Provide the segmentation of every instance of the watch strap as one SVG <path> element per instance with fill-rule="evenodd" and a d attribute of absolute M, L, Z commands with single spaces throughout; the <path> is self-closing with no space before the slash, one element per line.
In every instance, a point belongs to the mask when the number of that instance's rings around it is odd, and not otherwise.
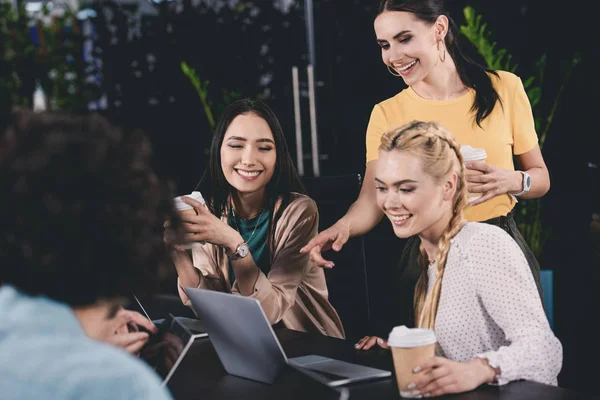
<path fill-rule="evenodd" d="M 519 192 L 511 195 L 515 196 L 519 196 L 526 193 L 530 191 L 530 185 L 527 184 L 527 180 L 530 179 L 530 175 L 523 171 L 517 171 L 522 174 L 523 180 L 522 179 L 523 189 Z"/>
<path fill-rule="evenodd" d="M 247 243 L 245 242 L 241 242 L 236 248 L 235 252 L 231 253 L 226 249 L 226 254 L 230 260 L 237 260 L 243 258 L 243 257 L 240 253 L 240 251 L 241 247 L 245 245 L 247 246 Z"/>

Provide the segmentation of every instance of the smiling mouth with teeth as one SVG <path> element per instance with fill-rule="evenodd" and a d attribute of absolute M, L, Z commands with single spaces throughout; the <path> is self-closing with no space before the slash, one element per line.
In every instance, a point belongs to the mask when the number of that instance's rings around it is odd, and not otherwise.
<path fill-rule="evenodd" d="M 238 169 L 236 169 L 236 172 L 245 177 L 255 177 L 259 175 L 262 171 L 246 171 Z"/>
<path fill-rule="evenodd" d="M 406 220 L 411 217 L 411 215 L 407 215 L 397 216 L 390 215 L 389 218 L 394 222 L 401 222 Z"/>
<path fill-rule="evenodd" d="M 415 65 L 417 60 L 414 61 L 398 69 L 401 71 L 404 71 L 408 69 L 414 65 Z"/>

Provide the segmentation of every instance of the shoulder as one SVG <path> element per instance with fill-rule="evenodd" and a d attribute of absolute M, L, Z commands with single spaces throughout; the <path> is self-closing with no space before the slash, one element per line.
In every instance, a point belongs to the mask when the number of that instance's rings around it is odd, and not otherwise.
<path fill-rule="evenodd" d="M 510 235 L 501 228 L 491 224 L 475 222 L 471 222 L 464 226 L 457 236 L 453 239 L 453 243 L 462 255 L 482 261 L 487 260 L 505 259 L 506 256 L 522 253 L 518 245 Z"/>
<path fill-rule="evenodd" d="M 86 392 L 102 393 L 108 398 L 111 393 L 119 392 L 124 398 L 135 399 L 170 399 L 168 392 L 160 386 L 161 382 L 156 374 L 149 366 L 139 359 L 127 353 L 108 344 L 92 341 L 78 350 L 79 355 L 85 353 L 85 357 L 78 357 L 64 367 L 69 371 L 68 378 L 70 382 L 78 382 L 73 387 L 73 391 L 81 393 L 81 398 L 87 398 Z M 102 398 L 102 396 L 92 396 L 91 398 Z"/>
<path fill-rule="evenodd" d="M 500 70 L 495 70 L 497 75 L 488 72 L 497 91 L 513 91 L 515 87 L 521 84 L 522 86 L 521 78 L 512 72 Z"/>
<path fill-rule="evenodd" d="M 395 108 L 398 104 L 403 102 L 406 99 L 408 91 L 404 89 L 397 94 L 389 98 L 378 103 L 374 106 L 374 110 L 378 109 L 385 114 L 390 110 Z"/>
<path fill-rule="evenodd" d="M 312 217 L 316 217 L 318 214 L 318 208 L 315 201 L 310 197 L 304 194 L 292 192 L 290 196 L 290 201 L 288 205 L 282 214 L 282 218 L 290 219 L 291 218 L 297 221 Z"/>
<path fill-rule="evenodd" d="M 285 209 L 277 222 L 277 227 L 280 228 L 287 226 L 293 227 L 311 220 L 318 220 L 319 214 L 316 202 L 310 197 L 304 194 L 293 192 L 290 195 L 290 202 Z"/>
<path fill-rule="evenodd" d="M 472 274 L 477 275 L 483 274 L 489 277 L 504 274 L 509 270 L 514 272 L 519 271 L 527 272 L 529 268 L 523 253 L 516 241 L 505 231 L 499 227 L 487 223 L 469 222 L 453 240 L 453 245 L 462 261 L 468 266 Z"/>
<path fill-rule="evenodd" d="M 135 400 L 166 400 L 171 398 L 168 392 L 160 386 L 160 381 L 157 375 L 142 361 L 127 353 L 110 345 L 85 337 L 37 335 L 28 336 L 26 347 L 12 341 L 6 344 L 12 344 L 10 351 L 4 352 L 3 361 L 11 364 L 10 369 L 0 368 L 4 376 L 10 376 L 11 385 L 8 390 L 22 390 L 26 393 L 34 393 L 42 389 L 45 393 L 45 397 L 72 399 L 72 398 L 92 400 L 111 398 L 125 398 Z"/>
<path fill-rule="evenodd" d="M 517 244 L 506 231 L 499 227 L 491 224 L 480 222 L 468 222 L 454 239 L 464 247 L 464 246 L 476 248 L 482 246 L 488 247 L 491 246 L 500 246 L 512 243 Z"/>
<path fill-rule="evenodd" d="M 300 241 L 304 241 L 306 237 L 310 237 L 316 234 L 318 227 L 318 223 L 319 219 L 317 206 L 314 200 L 308 196 L 303 194 L 292 192 L 290 202 L 276 223 L 275 230 L 275 245 L 278 247 L 289 245 L 288 240 L 293 237 Z"/>

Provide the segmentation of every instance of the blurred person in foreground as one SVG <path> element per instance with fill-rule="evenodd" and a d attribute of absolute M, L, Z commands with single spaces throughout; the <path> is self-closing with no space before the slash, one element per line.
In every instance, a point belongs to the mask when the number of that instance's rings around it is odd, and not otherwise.
<path fill-rule="evenodd" d="M 153 292 L 168 259 L 168 251 L 162 241 L 163 220 L 174 218 L 171 194 L 166 185 L 157 178 L 149 163 L 149 143 L 142 135 L 131 135 L 127 141 L 122 133 L 98 115 L 79 116 L 62 113 L 35 113 L 23 111 L 16 114 L 0 137 L 0 257 L 2 287 L 0 291 L 0 389 L 3 399 L 171 399 L 169 392 L 160 386 L 160 379 L 146 364 L 126 352 L 137 353 L 148 339 L 148 332 L 127 332 L 126 325 L 140 325 L 151 331 L 156 330 L 153 325 L 136 314 L 122 309 L 123 301 L 133 293 L 142 295 Z"/>

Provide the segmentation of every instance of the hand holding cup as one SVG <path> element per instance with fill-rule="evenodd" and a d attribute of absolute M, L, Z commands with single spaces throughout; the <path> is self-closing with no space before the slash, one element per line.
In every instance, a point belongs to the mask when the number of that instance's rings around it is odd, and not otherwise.
<path fill-rule="evenodd" d="M 206 207 L 204 203 L 187 196 L 183 196 L 179 199 L 195 211 L 180 214 L 184 236 L 183 237 L 185 243 L 184 247 L 191 248 L 195 243 L 203 244 L 206 242 L 225 248 L 231 252 L 235 251 L 238 245 L 244 241 L 241 235 L 234 229 L 220 219 L 213 215 Z"/>
<path fill-rule="evenodd" d="M 472 192 L 473 189 L 483 185 L 475 178 L 485 173 L 480 169 L 468 168 L 475 163 L 479 165 L 486 162 L 487 156 L 486 150 L 482 148 L 474 148 L 469 145 L 463 145 L 460 149 L 463 156 L 463 160 L 465 164 L 465 178 L 468 184 L 467 189 L 469 192 L 469 201 L 472 202 L 478 199 L 482 196 L 482 192 Z"/>
<path fill-rule="evenodd" d="M 391 348 L 397 382 L 400 394 L 404 398 L 417 398 L 422 396 L 416 389 L 415 380 L 419 377 L 416 375 L 420 372 L 417 368 L 427 361 L 434 357 L 437 340 L 435 334 L 432 330 L 419 328 L 408 328 L 404 325 L 393 328 L 388 338 L 387 345 Z"/>

